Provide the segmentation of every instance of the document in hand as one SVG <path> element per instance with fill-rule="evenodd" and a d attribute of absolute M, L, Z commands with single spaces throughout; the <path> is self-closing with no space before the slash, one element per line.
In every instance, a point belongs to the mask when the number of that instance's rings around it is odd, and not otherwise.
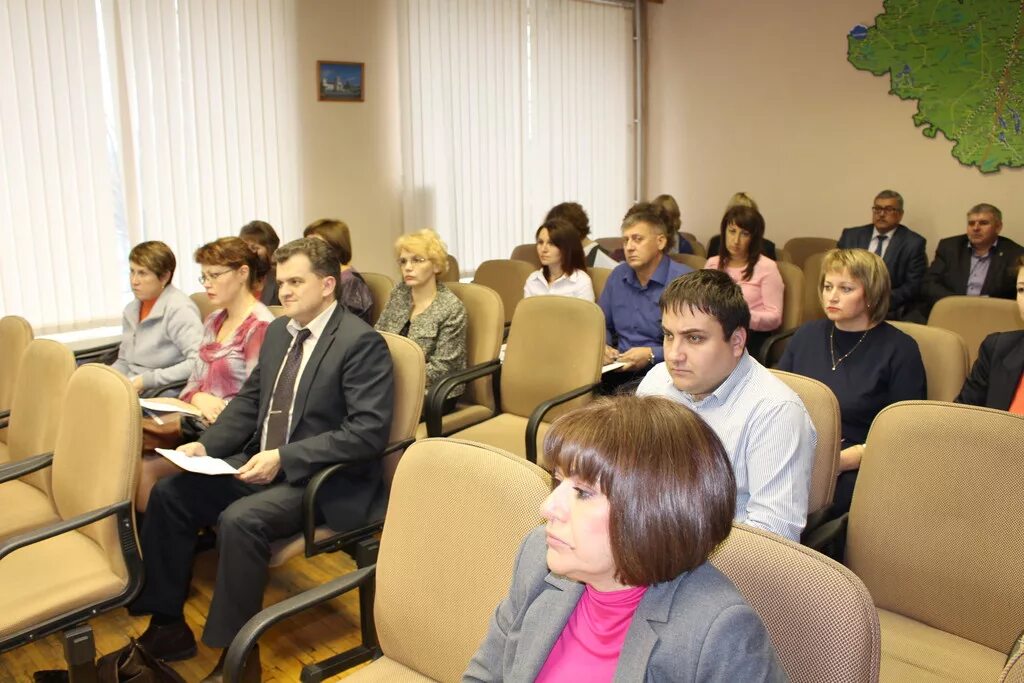
<path fill-rule="evenodd" d="M 238 471 L 225 461 L 221 459 L 208 456 L 189 456 L 179 451 L 174 450 L 157 448 L 155 451 L 183 469 L 192 472 L 211 475 L 234 474 Z"/>
<path fill-rule="evenodd" d="M 202 417 L 202 413 L 192 405 L 178 399 L 167 398 L 165 399 L 140 399 L 139 404 L 145 410 L 160 413 L 172 413 L 176 412 L 191 415 L 197 417 Z"/>

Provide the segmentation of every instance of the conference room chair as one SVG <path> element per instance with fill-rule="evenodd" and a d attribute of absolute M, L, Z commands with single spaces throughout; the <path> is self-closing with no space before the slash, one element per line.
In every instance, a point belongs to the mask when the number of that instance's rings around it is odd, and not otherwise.
<path fill-rule="evenodd" d="M 455 256 L 448 254 L 447 259 L 447 271 L 437 279 L 441 282 L 447 283 L 459 282 L 461 274 L 459 264 Z"/>
<path fill-rule="evenodd" d="M 504 314 L 501 299 L 495 291 L 482 285 L 469 283 L 452 283 L 447 286 L 462 302 L 466 310 L 467 324 L 467 368 L 481 368 L 499 363 L 499 353 L 504 334 Z M 468 383 L 455 408 L 451 413 L 441 416 L 441 408 L 449 388 L 437 391 L 443 380 L 436 383 L 434 389 L 427 397 L 427 406 L 433 400 L 436 405 L 433 411 L 427 410 L 428 414 L 440 418 L 440 424 L 434 426 L 434 432 L 446 434 L 486 420 L 495 414 L 495 400 L 491 377 L 485 377 Z M 429 424 L 425 421 L 417 426 L 416 439 L 426 438 Z M 454 388 L 454 383 L 446 386 Z"/>
<path fill-rule="evenodd" d="M 681 234 L 690 244 L 693 250 L 693 255 L 702 258 L 706 261 L 709 252 L 705 245 L 698 240 L 692 233 L 682 232 Z"/>
<path fill-rule="evenodd" d="M 790 262 L 776 262 L 784 284 L 784 297 L 782 323 L 779 330 L 788 330 L 795 329 L 803 323 L 803 313 L 805 282 L 803 270 Z"/>
<path fill-rule="evenodd" d="M 587 269 L 588 274 L 591 279 L 595 297 L 595 301 L 599 300 L 608 279 L 612 272 L 612 269 L 599 267 L 594 266 Z"/>
<path fill-rule="evenodd" d="M 60 520 L 0 542 L 0 646 L 0 654 L 53 633 L 61 632 L 71 681 L 95 680 L 95 649 L 89 619 L 129 603 L 142 587 L 143 570 L 132 509 L 141 461 L 141 414 L 138 399 L 128 380 L 111 368 L 92 363 L 78 368 L 69 380 L 51 463 L 52 495 Z M 10 466 L 0 469 L 0 481 L 9 480 Z"/>
<path fill-rule="evenodd" d="M 51 497 L 50 468 L 35 469 L 40 463 L 49 462 L 55 445 L 67 386 L 76 366 L 73 354 L 66 346 L 52 340 L 38 339 L 31 342 L 24 351 L 12 402 L 8 444 L 0 444 L 0 450 L 12 473 L 19 468 L 27 472 L 23 475 L 0 484 L 0 541 L 60 519 Z"/>
<path fill-rule="evenodd" d="M 968 349 L 962 337 L 958 334 L 942 328 L 901 321 L 889 321 L 893 326 L 912 337 L 918 345 L 926 373 L 927 399 L 939 401 L 953 401 L 959 393 L 970 369 Z"/>
<path fill-rule="evenodd" d="M 271 314 L 276 318 L 280 317 L 285 315 L 285 311 L 284 306 L 280 305 L 268 305 L 267 307 Z"/>
<path fill-rule="evenodd" d="M 10 409 L 14 386 L 18 369 L 24 350 L 32 340 L 34 336 L 31 325 L 23 317 L 10 315 L 0 318 L 0 419 L 4 418 Z M 0 427 L 0 443 L 7 443 L 6 429 Z"/>
<path fill-rule="evenodd" d="M 205 291 L 197 292 L 190 295 L 191 300 L 195 303 L 199 310 L 200 319 L 205 322 L 207 318 L 217 307 L 210 299 Z"/>
<path fill-rule="evenodd" d="M 1024 322 L 1021 318 L 1016 301 L 996 298 L 975 296 L 951 296 L 940 299 L 933 307 L 928 319 L 928 325 L 943 328 L 957 333 L 963 338 L 967 346 L 971 366 L 977 358 L 982 341 L 991 333 L 1024 329 Z"/>
<path fill-rule="evenodd" d="M 485 445 L 445 439 L 427 439 L 410 446 L 397 469 L 376 565 L 363 568 L 271 606 L 253 617 L 238 634 L 226 654 L 225 681 L 236 681 L 241 665 L 261 634 L 273 624 L 363 585 L 376 595 L 373 607 L 375 629 L 364 630 L 362 644 L 325 662 L 308 665 L 302 671 L 302 681 L 321 681 L 349 667 L 373 659 L 372 663 L 345 678 L 352 681 L 458 681 L 488 630 L 490 618 L 511 584 L 513 561 L 523 538 L 542 521 L 538 509 L 550 491 L 550 478 L 542 469 L 512 455 Z"/>
<path fill-rule="evenodd" d="M 841 421 L 838 401 L 831 389 L 820 381 L 793 373 L 771 369 L 772 374 L 783 382 L 799 396 L 808 413 L 817 433 L 817 439 L 808 500 L 808 514 L 804 537 L 824 522 L 833 499 L 841 449 Z"/>
<path fill-rule="evenodd" d="M 618 236 L 593 238 L 600 246 L 603 249 L 610 254 L 612 254 L 623 248 L 623 239 L 621 235 Z"/>
<path fill-rule="evenodd" d="M 522 260 L 514 259 L 507 260 L 491 260 L 485 261 L 478 266 L 473 278 L 473 283 L 486 286 L 498 293 L 502 300 L 506 326 L 510 323 L 517 306 L 523 299 L 523 292 L 526 281 L 530 274 L 540 267 Z"/>
<path fill-rule="evenodd" d="M 792 256 L 783 248 L 777 246 L 776 250 L 776 262 L 793 263 Z"/>
<path fill-rule="evenodd" d="M 670 258 L 678 263 L 685 265 L 695 270 L 699 270 L 704 268 L 708 258 L 695 254 L 678 254 L 674 253 L 669 255 Z"/>
<path fill-rule="evenodd" d="M 538 462 L 538 443 L 556 417 L 589 401 L 592 392 L 599 386 L 605 341 L 605 324 L 603 312 L 595 303 L 557 295 L 526 298 L 519 304 L 512 321 L 503 363 L 452 375 L 439 385 L 438 392 L 448 392 L 447 386 L 489 377 L 494 381 L 497 408 L 495 417 L 450 434 L 458 438 L 486 443 L 526 458 L 532 462 Z M 433 399 L 428 407 L 428 437 L 447 435 L 433 429 L 437 422 L 435 411 L 437 404 Z"/>
<path fill-rule="evenodd" d="M 1019 504 L 1024 475 L 1024 417 L 988 408 L 927 401 L 909 401 L 891 405 L 879 413 L 871 426 L 849 513 L 836 523 L 831 538 L 822 538 L 821 548 L 838 547 L 845 550 L 844 563 L 865 583 L 877 606 L 882 634 L 881 681 L 953 680 L 962 681 L 997 681 L 1008 656 L 1024 625 L 1024 589 L 1020 569 L 1024 548 L 1024 507 Z"/>
<path fill-rule="evenodd" d="M 524 261 L 532 265 L 533 271 L 542 267 L 537 251 L 537 247 L 536 243 L 528 243 L 516 246 L 513 250 L 510 259 Z"/>
<path fill-rule="evenodd" d="M 789 255 L 793 263 L 799 267 L 803 267 L 808 257 L 813 254 L 830 250 L 836 248 L 837 244 L 837 240 L 832 238 L 814 237 L 795 237 L 788 240 L 783 246 L 785 250 Z"/>
<path fill-rule="evenodd" d="M 790 683 L 873 683 L 879 680 L 880 636 L 878 616 L 870 595 L 861 580 L 847 568 L 817 552 L 771 533 L 741 524 L 734 524 L 730 535 L 711 555 L 710 561 L 731 580 L 764 623 Z"/>
<path fill-rule="evenodd" d="M 802 317 L 802 322 L 808 322 L 813 320 L 824 319 L 826 315 L 821 302 L 820 287 L 821 273 L 825 252 L 819 252 L 808 255 L 803 265 L 804 281 L 804 291 Z"/>
<path fill-rule="evenodd" d="M 371 317 L 371 323 L 376 324 L 388 301 L 392 290 L 394 287 L 394 283 L 392 279 L 385 275 L 377 273 L 360 271 L 362 276 L 370 291 L 373 302 Z"/>

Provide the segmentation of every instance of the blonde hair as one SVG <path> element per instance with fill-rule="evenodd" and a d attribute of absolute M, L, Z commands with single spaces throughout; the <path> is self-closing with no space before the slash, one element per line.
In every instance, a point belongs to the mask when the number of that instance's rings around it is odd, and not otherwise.
<path fill-rule="evenodd" d="M 739 206 L 752 208 L 757 211 L 759 211 L 757 203 L 748 195 L 744 192 L 736 192 L 730 199 L 727 205 L 726 210 Z"/>
<path fill-rule="evenodd" d="M 823 258 L 818 288 L 820 299 L 827 274 L 845 271 L 863 286 L 865 291 L 865 300 L 869 313 L 869 320 L 872 326 L 876 325 L 884 321 L 889 310 L 891 291 L 891 283 L 888 270 L 881 257 L 865 249 L 834 249 L 827 252 Z"/>
<path fill-rule="evenodd" d="M 448 268 L 448 254 L 446 246 L 435 231 L 430 229 L 423 229 L 416 232 L 399 237 L 395 244 L 396 255 L 400 254 L 403 249 L 427 258 L 435 267 L 439 275 L 444 275 Z"/>

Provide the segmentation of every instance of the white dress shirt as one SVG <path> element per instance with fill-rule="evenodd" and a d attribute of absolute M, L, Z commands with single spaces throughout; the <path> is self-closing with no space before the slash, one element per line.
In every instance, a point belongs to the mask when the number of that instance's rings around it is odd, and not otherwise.
<path fill-rule="evenodd" d="M 883 234 L 887 237 L 882 244 L 880 256 L 883 258 L 891 243 L 893 235 L 894 236 L 896 228 L 894 228 Z M 878 246 L 878 239 L 882 234 L 875 228 L 873 230 L 868 249 L 871 253 L 875 253 Z"/>
<path fill-rule="evenodd" d="M 524 298 L 545 295 L 554 295 L 578 298 L 591 302 L 595 301 L 593 286 L 591 279 L 585 271 L 579 269 L 575 270 L 569 275 L 564 274 L 549 284 L 544 276 L 543 269 L 539 269 L 528 276 L 524 288 Z"/>

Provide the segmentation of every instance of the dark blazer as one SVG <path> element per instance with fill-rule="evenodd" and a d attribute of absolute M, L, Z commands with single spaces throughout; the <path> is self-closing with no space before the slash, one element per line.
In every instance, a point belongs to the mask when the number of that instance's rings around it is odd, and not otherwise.
<path fill-rule="evenodd" d="M 260 300 L 263 304 L 268 306 L 275 305 L 281 305 L 279 298 L 279 292 L 276 280 L 276 266 L 272 265 L 264 281 L 264 287 L 261 293 Z"/>
<path fill-rule="evenodd" d="M 934 259 L 925 276 L 922 291 L 923 312 L 926 317 L 931 308 L 939 299 L 954 295 L 966 295 L 973 251 L 966 234 L 943 239 L 939 242 Z M 1021 245 L 1002 235 L 991 252 L 991 260 L 980 295 L 1011 299 L 1016 297 L 1016 264 L 1024 249 Z"/>
<path fill-rule="evenodd" d="M 281 468 L 277 481 L 291 485 L 304 485 L 313 474 L 334 463 L 355 463 L 327 481 L 317 502 L 329 525 L 338 532 L 364 525 L 370 512 L 384 500 L 379 454 L 388 441 L 393 409 L 393 375 L 390 354 L 382 336 L 340 304 L 335 309 L 308 360 L 296 390 L 289 443 L 280 448 Z M 200 439 L 210 456 L 224 458 L 237 468 L 260 450 L 262 430 L 277 376 L 293 339 L 286 326 L 290 319 L 281 316 L 268 326 L 257 364 L 237 395 Z"/>
<path fill-rule="evenodd" d="M 730 580 L 708 562 L 668 582 L 650 586 L 641 601 L 628 630 L 617 665 L 614 681 L 783 681 L 787 679 L 766 630 L 757 613 L 744 600 Z M 539 527 L 526 536 L 516 560 L 510 592 L 493 615 L 487 636 L 470 663 L 462 681 L 534 681 L 583 594 L 585 585 L 550 573 L 546 561 L 545 528 Z"/>
<path fill-rule="evenodd" d="M 955 402 L 1004 410 L 1008 409 L 1024 373 L 1024 330 L 1009 332 L 999 332 L 988 335 L 980 346 L 979 355 Z"/>
<path fill-rule="evenodd" d="M 890 318 L 901 318 L 907 309 L 916 303 L 927 267 L 926 244 L 925 238 L 901 224 L 890 232 L 890 239 L 883 258 L 889 271 L 892 287 L 892 294 L 890 302 Z M 854 227 L 844 229 L 838 241 L 837 248 L 852 248 L 868 249 L 875 227 L 869 224 L 864 226 Z"/>
<path fill-rule="evenodd" d="M 778 261 L 776 253 L 776 246 L 773 241 L 762 238 L 762 255 L 774 261 Z M 720 239 L 720 235 L 714 235 L 709 241 L 707 248 L 707 253 L 708 257 L 719 256 Z"/>

